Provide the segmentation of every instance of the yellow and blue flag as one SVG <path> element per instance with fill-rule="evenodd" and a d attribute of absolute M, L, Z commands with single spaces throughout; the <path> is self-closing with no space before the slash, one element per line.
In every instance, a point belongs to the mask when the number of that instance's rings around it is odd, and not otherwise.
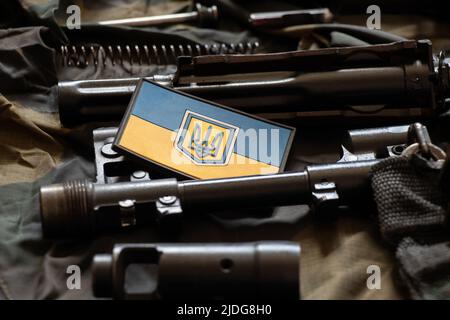
<path fill-rule="evenodd" d="M 176 91 L 146 80 L 141 80 L 134 95 L 115 141 L 115 147 L 129 155 L 148 161 L 188 177 L 200 179 L 219 178 L 278 173 L 283 170 L 296 129 L 263 119 Z"/>

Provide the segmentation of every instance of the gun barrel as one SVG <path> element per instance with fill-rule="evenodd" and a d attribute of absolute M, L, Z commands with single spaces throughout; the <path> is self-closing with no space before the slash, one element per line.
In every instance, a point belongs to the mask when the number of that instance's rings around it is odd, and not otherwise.
<path fill-rule="evenodd" d="M 308 166 L 304 171 L 299 172 L 257 176 L 179 182 L 175 179 L 152 180 L 141 182 L 124 182 L 109 184 L 96 184 L 85 181 L 71 181 L 42 187 L 40 191 L 41 212 L 45 236 L 80 236 L 94 233 L 103 227 L 104 220 L 98 212 L 105 208 L 115 208 L 115 213 L 120 215 L 126 211 L 133 210 L 144 204 L 153 204 L 165 197 L 174 197 L 179 199 L 183 209 L 205 212 L 245 206 L 253 207 L 318 203 L 326 201 L 331 194 L 334 200 L 347 204 L 355 203 L 369 191 L 368 185 L 370 169 L 378 160 Z M 113 216 L 109 215 L 106 220 L 114 220 Z M 148 205 L 144 210 L 150 210 Z"/>
<path fill-rule="evenodd" d="M 105 122 L 112 121 L 117 121 L 124 113 L 127 105 L 136 87 L 139 78 L 125 78 L 121 79 L 107 79 L 93 80 L 67 81 L 58 83 L 58 97 L 60 120 L 63 125 L 70 125 L 93 121 L 101 121 Z M 164 80 L 160 80 L 160 83 L 167 84 L 168 78 Z M 152 76 L 147 80 L 155 80 Z"/>
<path fill-rule="evenodd" d="M 361 68 L 305 73 L 281 79 L 254 81 L 221 82 L 220 78 L 210 82 L 182 85 L 174 84 L 177 90 L 251 113 L 327 111 L 357 106 L 368 106 L 379 105 L 409 108 L 433 105 L 434 89 L 432 83 L 429 79 L 430 71 L 428 66 L 418 63 L 410 66 L 395 66 L 372 68 Z M 138 78 L 78 81 L 63 82 L 59 84 L 59 102 L 61 122 L 67 126 L 88 121 L 99 121 L 120 120 L 135 88 Z M 171 87 L 170 76 L 147 78 Z M 366 112 L 371 112 L 369 107 Z"/>
<path fill-rule="evenodd" d="M 239 82 L 222 84 L 204 84 L 175 88 L 184 92 L 222 103 L 226 105 L 239 107 L 247 112 L 312 111 L 334 110 L 339 107 L 374 105 L 385 105 L 402 104 L 409 106 L 416 106 L 430 101 L 431 83 L 428 83 L 429 70 L 428 66 L 417 65 L 410 68 L 398 67 L 363 68 L 321 72 L 305 73 L 283 79 L 260 81 Z M 411 81 L 420 82 L 413 88 L 408 85 Z"/>
<path fill-rule="evenodd" d="M 309 179 L 307 171 L 299 172 L 245 177 L 221 179 L 180 181 L 178 185 L 179 189 L 179 195 L 183 205 L 187 208 L 193 208 L 197 209 L 206 208 L 224 208 L 248 206 L 256 206 L 267 205 L 271 206 L 282 205 L 291 205 L 308 202 L 310 192 Z"/>

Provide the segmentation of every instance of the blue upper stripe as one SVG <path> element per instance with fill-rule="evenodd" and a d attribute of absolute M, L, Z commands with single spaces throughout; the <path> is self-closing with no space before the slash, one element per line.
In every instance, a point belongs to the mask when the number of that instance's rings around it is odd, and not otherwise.
<path fill-rule="evenodd" d="M 234 152 L 243 156 L 279 167 L 283 159 L 284 154 L 288 145 L 290 135 L 293 130 L 270 123 L 256 119 L 185 96 L 181 94 L 176 94 L 171 91 L 148 82 L 144 81 L 136 98 L 131 114 L 136 116 L 172 131 L 178 130 L 180 126 L 186 110 L 189 110 L 211 118 L 231 124 L 241 128 L 238 137 L 238 141 L 244 141 L 249 136 L 255 133 L 258 135 L 264 135 L 264 131 L 258 131 L 266 128 L 267 137 L 260 141 L 258 146 L 250 145 L 248 142 L 244 144 L 240 143 L 236 144 Z M 272 156 L 271 151 L 271 134 L 269 130 L 278 129 L 279 141 L 279 147 L 277 151 L 279 156 Z M 265 141 L 269 141 L 267 147 L 265 147 Z"/>

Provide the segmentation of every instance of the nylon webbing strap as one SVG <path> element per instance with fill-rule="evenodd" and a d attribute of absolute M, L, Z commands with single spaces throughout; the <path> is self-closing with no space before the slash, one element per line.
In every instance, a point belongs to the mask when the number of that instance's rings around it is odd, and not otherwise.
<path fill-rule="evenodd" d="M 399 265 L 399 273 L 412 298 L 417 299 L 450 299 L 450 243 L 444 240 L 449 238 L 450 234 L 446 227 L 447 207 L 447 198 L 443 192 L 441 180 L 442 170 L 437 168 L 432 162 L 414 154 L 411 158 L 403 157 L 389 158 L 373 167 L 371 183 L 378 212 L 379 225 L 382 237 L 397 247 L 396 254 Z"/>
<path fill-rule="evenodd" d="M 415 160 L 404 157 L 393 157 L 385 160 L 374 166 L 372 174 L 372 186 L 375 201 L 377 205 L 380 229 L 383 237 L 390 242 L 396 242 L 407 236 L 422 235 L 442 229 L 446 216 L 446 212 L 442 206 L 444 202 L 439 181 L 441 170 L 426 166 L 426 160 L 422 159 Z M 423 165 L 419 165 L 421 160 Z"/>

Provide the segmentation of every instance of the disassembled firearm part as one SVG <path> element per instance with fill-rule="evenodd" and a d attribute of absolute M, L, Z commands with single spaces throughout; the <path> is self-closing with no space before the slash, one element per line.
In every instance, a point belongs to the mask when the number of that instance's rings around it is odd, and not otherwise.
<path fill-rule="evenodd" d="M 179 220 L 184 212 L 204 213 L 248 206 L 271 206 L 305 204 L 312 205 L 316 211 L 328 212 L 339 207 L 355 205 L 370 198 L 370 181 L 369 177 L 372 166 L 386 157 L 404 155 L 403 151 L 408 143 L 409 156 L 413 153 L 421 153 L 440 162 L 444 160 L 446 156 L 442 150 L 435 146 L 423 148 L 432 145 L 426 132 L 426 128 L 418 124 L 410 127 L 403 127 L 352 131 L 349 135 L 350 143 L 348 148 L 343 148 L 343 157 L 338 163 L 310 165 L 300 172 L 223 179 L 178 181 L 174 179 L 146 180 L 146 174 L 141 181 L 132 180 L 128 182 L 108 183 L 94 183 L 86 181 L 72 181 L 41 187 L 40 193 L 42 222 L 44 235 L 50 237 L 79 237 L 94 234 L 106 229 L 126 227 L 158 221 L 166 225 Z M 359 149 L 360 153 L 350 153 Z"/>
<path fill-rule="evenodd" d="M 96 66 L 101 65 L 106 66 L 108 62 L 110 66 L 129 64 L 130 66 L 137 65 L 175 65 L 178 57 L 185 56 L 193 57 L 203 55 L 236 54 L 253 54 L 258 50 L 259 42 L 239 42 L 241 43 L 203 44 L 179 44 L 175 45 L 171 44 L 149 44 L 95 45 L 64 45 L 60 47 L 59 55 L 62 67 L 86 67 L 90 65 Z"/>
<path fill-rule="evenodd" d="M 334 17 L 331 11 L 327 8 L 322 8 L 298 10 L 276 11 L 250 13 L 243 7 L 234 1 L 230 0 L 198 0 L 197 3 L 201 3 L 204 5 L 217 7 L 221 17 L 226 16 L 236 21 L 242 25 L 256 30 L 277 28 L 281 28 L 298 25 L 329 23 L 333 21 Z"/>
<path fill-rule="evenodd" d="M 155 16 L 150 16 L 101 21 L 97 24 L 103 25 L 141 27 L 160 26 L 176 24 L 193 24 L 201 26 L 213 26 L 219 21 L 219 11 L 217 5 L 205 6 L 197 2 L 195 5 L 195 11 L 189 12 Z M 248 26 L 256 28 L 271 28 L 314 23 L 325 23 L 333 21 L 333 16 L 329 9 L 323 8 L 318 9 L 299 10 L 281 11 L 274 11 L 248 14 L 244 21 Z M 236 17 L 235 11 L 233 12 L 232 17 Z M 238 16 L 241 17 L 241 12 Z"/>
<path fill-rule="evenodd" d="M 111 254 L 99 254 L 94 257 L 93 266 L 93 284 L 94 294 L 98 297 L 112 297 L 120 299 L 180 298 L 184 297 L 214 299 L 237 299 L 260 298 L 283 299 L 300 299 L 300 276 L 299 272 L 300 246 L 296 243 L 284 241 L 268 241 L 249 243 L 189 243 L 171 244 L 167 243 L 149 244 L 116 244 Z M 146 264 L 156 266 L 156 286 L 149 281 L 148 286 L 149 291 L 144 293 L 135 293 L 127 292 L 126 270 L 131 264 Z"/>
<path fill-rule="evenodd" d="M 449 68 L 442 53 L 438 58 L 433 56 L 430 41 L 405 41 L 391 44 L 315 50 L 273 54 L 206 56 L 190 58 L 180 58 L 177 74 L 170 76 L 153 76 L 148 79 L 190 94 L 248 112 L 262 114 L 299 113 L 304 115 L 321 117 L 338 112 L 353 112 L 359 115 L 377 117 L 386 112 L 397 112 L 396 117 L 406 114 L 405 118 L 410 119 L 412 113 L 417 117 L 424 117 L 439 114 L 445 110 L 445 100 L 449 93 Z M 118 121 L 122 116 L 135 88 L 138 78 L 60 82 L 58 87 L 60 115 L 61 122 L 66 126 L 91 121 Z"/>
<path fill-rule="evenodd" d="M 195 5 L 196 11 L 191 12 L 172 14 L 155 16 L 151 16 L 131 18 L 113 20 L 101 21 L 97 24 L 104 25 L 127 26 L 135 26 L 139 27 L 148 26 L 162 26 L 166 25 L 187 23 L 190 24 L 195 24 L 201 26 L 208 26 L 216 23 L 218 19 L 218 12 L 216 6 L 207 7 L 198 3 Z"/>
<path fill-rule="evenodd" d="M 299 10 L 285 11 L 265 12 L 251 13 L 249 16 L 249 24 L 256 28 L 278 28 L 296 25 L 324 23 L 332 22 L 334 18 L 329 8 L 318 8 L 316 9 Z"/>
<path fill-rule="evenodd" d="M 347 131 L 347 135 L 342 147 L 341 162 L 347 162 L 351 161 L 380 159 L 392 155 L 400 155 L 407 141 L 408 130 L 409 126 L 396 126 L 376 128 L 352 130 Z M 113 149 L 113 143 L 119 128 L 113 127 L 108 128 L 101 128 L 93 130 L 93 136 L 95 156 L 96 174 L 96 182 L 101 184 L 121 182 L 150 180 L 150 175 L 148 169 L 145 165 L 139 165 L 135 162 L 131 161 Z M 151 179 L 160 179 L 158 171 L 153 170 Z M 392 152 L 393 146 L 396 146 Z"/>

